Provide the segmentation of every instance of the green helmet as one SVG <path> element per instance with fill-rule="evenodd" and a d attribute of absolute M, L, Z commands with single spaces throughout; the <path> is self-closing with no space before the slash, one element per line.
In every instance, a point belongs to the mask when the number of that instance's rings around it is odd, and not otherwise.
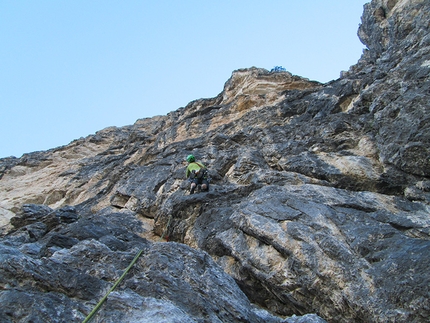
<path fill-rule="evenodd" d="M 195 161 L 195 157 L 191 154 L 189 155 L 188 155 L 186 159 L 188 163 L 189 162 L 194 162 Z"/>

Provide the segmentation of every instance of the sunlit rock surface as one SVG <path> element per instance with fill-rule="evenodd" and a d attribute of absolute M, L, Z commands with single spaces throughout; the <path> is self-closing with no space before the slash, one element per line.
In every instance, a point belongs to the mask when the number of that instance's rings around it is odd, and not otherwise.
<path fill-rule="evenodd" d="M 426 1 L 374 0 L 365 6 L 358 35 L 367 48 L 358 62 L 336 80 L 323 84 L 284 72 L 270 72 L 264 69 L 252 68 L 234 71 L 217 98 L 197 100 L 167 115 L 139 120 L 132 126 L 108 128 L 59 148 L 0 160 L 0 222 L 2 233 L 0 244 L 0 316 L 4 322 L 81 322 L 121 275 L 139 250 L 144 252 L 124 280 L 111 295 L 93 319 L 97 322 L 357 322 L 426 322 L 430 316 L 429 292 L 430 226 L 430 80 L 430 3 Z M 212 179 L 209 193 L 189 195 L 184 182 L 185 158 L 191 152 L 208 165 Z"/>

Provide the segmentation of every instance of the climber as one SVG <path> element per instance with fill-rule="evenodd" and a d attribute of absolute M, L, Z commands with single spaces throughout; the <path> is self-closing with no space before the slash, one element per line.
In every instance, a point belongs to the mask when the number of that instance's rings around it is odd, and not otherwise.
<path fill-rule="evenodd" d="M 188 165 L 186 171 L 186 176 L 190 182 L 190 194 L 193 194 L 196 188 L 201 188 L 201 191 L 209 191 L 209 184 L 208 173 L 206 167 L 200 162 L 196 162 L 194 155 L 188 155 L 186 159 Z"/>

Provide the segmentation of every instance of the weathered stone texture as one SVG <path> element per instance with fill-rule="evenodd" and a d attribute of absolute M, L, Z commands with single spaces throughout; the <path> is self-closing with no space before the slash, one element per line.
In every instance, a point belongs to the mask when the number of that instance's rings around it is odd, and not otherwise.
<path fill-rule="evenodd" d="M 336 80 L 323 84 L 284 72 L 272 72 L 258 68 L 235 70 L 217 98 L 195 100 L 168 115 L 138 120 L 133 126 L 108 128 L 59 148 L 0 160 L 0 211 L 3 236 L 0 242 L 0 316 L 6 322 L 29 321 L 38 322 L 81 321 L 121 274 L 139 250 L 145 251 L 118 289 L 112 294 L 95 318 L 96 322 L 329 322 L 426 322 L 430 316 L 429 272 L 430 246 L 430 91 L 430 2 L 422 0 L 375 0 L 365 5 L 358 35 L 367 48 L 358 62 Z M 185 157 L 191 153 L 208 165 L 212 179 L 209 193 L 189 195 L 184 181 Z M 160 235 L 170 241 L 160 243 Z"/>

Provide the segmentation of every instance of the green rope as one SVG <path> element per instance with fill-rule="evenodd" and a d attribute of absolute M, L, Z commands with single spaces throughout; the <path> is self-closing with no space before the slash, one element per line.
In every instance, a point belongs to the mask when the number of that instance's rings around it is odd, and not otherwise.
<path fill-rule="evenodd" d="M 131 268 L 136 262 L 144 250 L 140 250 L 136 255 L 135 257 L 128 267 L 127 267 L 122 275 L 116 282 L 108 292 L 99 302 L 91 312 L 85 319 L 82 323 L 86 323 L 89 322 L 98 310 L 106 300 L 108 296 L 120 283 L 124 278 Z"/>
<path fill-rule="evenodd" d="M 99 302 L 95 307 L 88 315 L 82 323 L 86 323 L 90 321 L 106 300 L 111 292 L 115 290 L 115 289 L 121 282 L 132 267 L 136 262 L 144 250 L 140 250 L 121 276 L 107 293 Z M 167 232 L 169 226 L 172 218 L 170 214 L 168 221 L 168 222 L 160 238 L 160 242 L 162 240 Z"/>

